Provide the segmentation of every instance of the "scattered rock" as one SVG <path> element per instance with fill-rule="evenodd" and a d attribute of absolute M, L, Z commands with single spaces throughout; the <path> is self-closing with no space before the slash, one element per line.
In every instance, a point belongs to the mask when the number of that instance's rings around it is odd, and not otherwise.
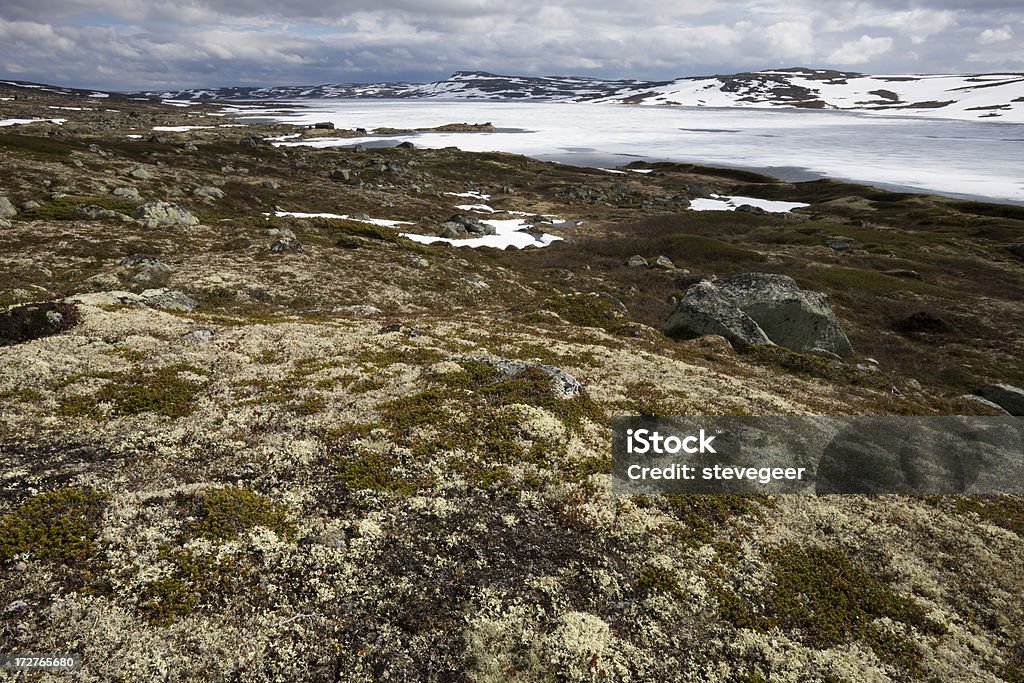
<path fill-rule="evenodd" d="M 437 233 L 437 236 L 450 239 L 465 237 L 467 233 L 466 229 L 460 224 L 452 222 L 442 223 Z"/>
<path fill-rule="evenodd" d="M 183 292 L 165 288 L 145 290 L 140 294 L 117 290 L 74 295 L 63 300 L 66 303 L 77 303 L 94 306 L 101 306 L 124 305 L 187 312 L 195 310 L 198 306 L 196 301 Z"/>
<path fill-rule="evenodd" d="M 246 136 L 239 140 L 239 145 L 246 148 L 258 148 L 268 144 L 264 138 L 256 135 L 252 135 L 250 136 Z"/>
<path fill-rule="evenodd" d="M 170 142 L 167 138 L 157 135 L 151 135 L 147 141 L 152 144 L 167 144 Z"/>
<path fill-rule="evenodd" d="M 702 184 L 693 184 L 686 187 L 687 194 L 692 198 L 710 198 L 714 195 L 714 191 L 709 186 Z"/>
<path fill-rule="evenodd" d="M 669 258 L 662 255 L 659 255 L 655 260 L 653 265 L 654 267 L 669 270 L 674 270 L 676 269 L 674 264 Z"/>
<path fill-rule="evenodd" d="M 496 229 L 492 226 L 481 221 L 476 217 L 465 215 L 454 215 L 442 224 L 439 231 L 438 236 L 445 237 L 461 237 L 470 234 L 479 236 L 484 235 L 492 235 L 496 234 Z"/>
<path fill-rule="evenodd" d="M 137 284 L 150 286 L 162 284 L 167 281 L 172 272 L 171 268 L 164 263 L 153 257 L 145 255 L 134 255 L 123 259 L 118 264 L 124 268 L 122 278 Z"/>
<path fill-rule="evenodd" d="M 844 358 L 852 356 L 853 350 L 836 317 L 827 304 L 825 295 L 817 292 L 801 290 L 793 279 L 784 275 L 764 273 L 746 273 L 717 280 L 714 286 L 744 313 L 756 322 L 768 337 L 776 344 L 800 352 L 806 352 L 816 349 L 832 352 Z"/>
<path fill-rule="evenodd" d="M 635 268 L 645 268 L 649 267 L 648 261 L 643 257 L 639 255 L 635 255 L 626 260 L 626 264 L 628 267 Z"/>
<path fill-rule="evenodd" d="M 144 204 L 136 209 L 133 216 L 143 223 L 143 227 L 152 228 L 167 226 L 177 226 L 188 227 L 198 225 L 200 220 L 185 209 L 175 204 L 161 201 L 157 201 Z"/>
<path fill-rule="evenodd" d="M 687 339 L 708 335 L 718 335 L 725 338 L 736 347 L 773 343 L 760 326 L 727 298 L 710 281 L 702 281 L 690 287 L 662 326 L 663 331 L 671 337 Z"/>
<path fill-rule="evenodd" d="M 72 218 L 83 220 L 113 220 L 130 221 L 129 217 L 121 213 L 98 206 L 87 204 L 78 204 L 72 208 L 70 214 Z"/>
<path fill-rule="evenodd" d="M 991 384 L 984 387 L 978 392 L 980 396 L 997 405 L 1011 415 L 1016 416 L 1024 416 L 1024 390 L 1016 387 L 1004 384 Z"/>
<path fill-rule="evenodd" d="M 15 207 L 7 197 L 0 196 L 0 219 L 8 219 L 13 218 L 17 215 L 17 211 Z"/>
<path fill-rule="evenodd" d="M 403 149 L 413 149 L 416 147 L 415 146 L 412 142 L 406 141 L 403 142 L 398 144 L 397 147 Z"/>
<path fill-rule="evenodd" d="M 332 122 L 318 122 L 313 124 L 312 129 L 328 130 L 334 130 L 336 125 Z"/>
<path fill-rule="evenodd" d="M 415 267 L 421 269 L 430 269 L 430 264 L 428 260 L 422 257 L 414 255 L 409 257 L 410 263 Z"/>
<path fill-rule="evenodd" d="M 736 207 L 735 212 L 759 215 L 766 215 L 770 212 L 761 207 L 747 204 L 742 204 Z"/>
<path fill-rule="evenodd" d="M 57 334 L 68 330 L 79 324 L 81 318 L 77 307 L 68 302 L 46 302 L 40 303 L 19 305 L 0 313 L 0 346 L 15 344 Z"/>
<path fill-rule="evenodd" d="M 273 237 L 296 240 L 296 234 L 289 228 L 271 228 L 266 230 L 266 235 Z"/>
<path fill-rule="evenodd" d="M 24 211 L 31 210 L 37 208 L 41 206 L 40 202 L 33 200 L 28 200 L 19 204 L 19 208 Z"/>
<path fill-rule="evenodd" d="M 149 171 L 142 167 L 136 167 L 129 171 L 127 175 L 133 178 L 141 180 L 148 180 L 152 178 L 152 175 Z"/>
<path fill-rule="evenodd" d="M 181 146 L 181 150 L 188 152 L 193 152 L 198 151 L 198 147 L 194 144 L 190 142 L 187 142 Z"/>
<path fill-rule="evenodd" d="M 299 241 L 290 237 L 282 237 L 273 242 L 269 250 L 274 253 L 303 253 L 303 247 Z"/>
<path fill-rule="evenodd" d="M 137 188 L 129 186 L 122 186 L 114 188 L 111 192 L 112 195 L 126 199 L 133 200 L 140 200 L 141 198 L 140 194 Z"/>
<path fill-rule="evenodd" d="M 192 192 L 193 195 L 199 197 L 204 197 L 216 199 L 224 198 L 226 195 L 224 191 L 216 187 L 208 186 L 196 187 Z"/>
<path fill-rule="evenodd" d="M 538 370 L 546 375 L 551 379 L 553 391 L 562 398 L 571 398 L 581 394 L 582 386 L 576 378 L 559 368 L 551 365 L 526 362 L 517 360 L 470 357 L 461 357 L 454 360 L 467 360 L 484 363 L 495 368 L 500 376 L 505 379 L 513 379 L 530 370 Z"/>
<path fill-rule="evenodd" d="M 824 241 L 824 245 L 836 251 L 842 252 L 854 249 L 859 243 L 853 238 L 842 236 L 833 236 L 825 239 Z"/>
<path fill-rule="evenodd" d="M 262 183 L 262 186 L 267 189 L 276 190 L 280 189 L 281 185 L 277 182 L 273 180 L 269 180 Z"/>
<path fill-rule="evenodd" d="M 7 605 L 4 610 L 4 614 L 8 614 L 22 611 L 29 608 L 29 604 L 23 600 L 14 600 Z"/>
<path fill-rule="evenodd" d="M 334 180 L 347 181 L 351 180 L 353 176 L 351 169 L 338 168 L 331 171 L 330 178 Z"/>

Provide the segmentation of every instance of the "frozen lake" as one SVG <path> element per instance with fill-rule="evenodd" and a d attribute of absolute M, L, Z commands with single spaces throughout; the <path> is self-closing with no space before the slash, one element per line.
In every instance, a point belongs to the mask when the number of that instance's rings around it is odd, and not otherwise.
<path fill-rule="evenodd" d="M 331 121 L 339 128 L 403 128 L 432 127 L 454 122 L 491 123 L 500 130 L 492 133 L 423 133 L 385 138 L 392 144 L 408 140 L 425 147 L 455 146 L 468 151 L 506 151 L 542 159 L 589 166 L 616 166 L 636 160 L 688 162 L 756 169 L 790 180 L 826 177 L 943 194 L 1024 203 L 1024 124 L 946 120 L 872 115 L 828 110 L 707 108 L 673 106 L 649 107 L 610 104 L 361 99 L 357 100 L 308 100 L 228 109 L 231 113 L 296 124 Z M 342 146 L 380 142 L 378 135 L 358 138 L 322 139 L 305 143 L 320 146 Z"/>

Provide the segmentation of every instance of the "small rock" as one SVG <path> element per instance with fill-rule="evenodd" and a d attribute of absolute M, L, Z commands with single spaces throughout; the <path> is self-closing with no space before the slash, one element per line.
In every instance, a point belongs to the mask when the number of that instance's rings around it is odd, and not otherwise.
<path fill-rule="evenodd" d="M 77 303 L 94 306 L 125 305 L 188 312 L 195 310 L 198 306 L 196 301 L 183 292 L 165 288 L 145 290 L 140 294 L 116 290 L 73 295 L 64 299 L 63 303 Z"/>
<path fill-rule="evenodd" d="M 467 231 L 465 227 L 460 224 L 452 222 L 446 222 L 441 224 L 439 231 L 437 232 L 437 236 L 451 239 L 463 237 L 467 236 Z"/>
<path fill-rule="evenodd" d="M 23 600 L 14 600 L 7 605 L 4 610 L 4 613 L 7 614 L 21 611 L 29 608 L 29 604 Z"/>
<path fill-rule="evenodd" d="M 266 235 L 273 237 L 296 240 L 296 234 L 289 228 L 271 228 L 266 230 Z"/>
<path fill-rule="evenodd" d="M 166 144 L 170 141 L 166 138 L 158 135 L 152 135 L 148 138 L 148 142 L 154 144 Z"/>
<path fill-rule="evenodd" d="M 410 263 L 415 267 L 421 269 L 429 269 L 430 265 L 429 261 L 422 257 L 413 255 L 409 259 Z"/>
<path fill-rule="evenodd" d="M 239 140 L 239 145 L 246 148 L 257 148 L 267 144 L 265 139 L 259 136 L 251 135 L 253 136 L 246 136 Z"/>
<path fill-rule="evenodd" d="M 149 171 L 142 167 L 136 167 L 129 171 L 127 175 L 133 178 L 141 180 L 148 180 L 152 178 L 152 175 Z"/>
<path fill-rule="evenodd" d="M 113 189 L 110 193 L 114 196 L 120 197 L 131 200 L 137 200 L 142 199 L 137 188 L 129 186 L 121 186 Z"/>
<path fill-rule="evenodd" d="M 1024 416 L 1024 390 L 1010 385 L 1002 384 L 991 384 L 985 386 L 978 392 L 980 396 L 997 405 L 1013 416 Z"/>
<path fill-rule="evenodd" d="M 914 379 L 909 379 L 906 383 L 907 387 L 911 390 L 919 392 L 923 390 L 923 386 L 918 380 Z"/>
<path fill-rule="evenodd" d="M 186 142 L 188 143 L 183 144 L 181 148 L 184 151 L 189 152 L 193 152 L 198 151 L 198 147 L 194 144 L 190 142 Z"/>
<path fill-rule="evenodd" d="M 769 212 L 763 208 L 757 206 L 746 204 L 742 204 L 736 207 L 735 212 L 759 215 L 767 215 Z"/>
<path fill-rule="evenodd" d="M 655 260 L 653 266 L 659 268 L 670 270 L 675 270 L 675 266 L 673 262 L 668 258 L 660 254 Z"/>
<path fill-rule="evenodd" d="M 71 216 L 76 219 L 83 220 L 130 220 L 128 216 L 99 206 L 86 204 L 80 204 L 73 207 L 71 211 Z"/>
<path fill-rule="evenodd" d="M 7 197 L 0 196 L 0 219 L 8 219 L 13 218 L 17 215 L 17 211 L 15 207 Z"/>
<path fill-rule="evenodd" d="M 188 227 L 198 225 L 200 220 L 181 206 L 167 202 L 157 201 L 144 204 L 136 209 L 133 216 L 140 221 L 144 227 L 151 228 L 166 226 L 173 226 Z"/>
<path fill-rule="evenodd" d="M 274 253 L 303 253 L 303 248 L 300 242 L 294 238 L 282 237 L 273 242 L 269 250 Z"/>
<path fill-rule="evenodd" d="M 334 180 L 347 181 L 351 180 L 353 176 L 350 169 L 341 168 L 337 168 L 332 170 L 330 174 L 330 178 Z"/>
<path fill-rule="evenodd" d="M 224 191 L 216 187 L 208 186 L 196 187 L 192 192 L 193 195 L 199 197 L 204 197 L 216 199 L 224 198 L 226 195 Z"/>
<path fill-rule="evenodd" d="M 273 180 L 268 180 L 261 184 L 264 188 L 272 190 L 276 190 L 280 189 L 281 185 L 277 182 Z"/>
<path fill-rule="evenodd" d="M 495 360 L 484 358 L 469 358 L 474 361 L 485 363 L 494 367 L 504 379 L 513 379 L 532 369 L 541 371 L 551 379 L 553 391 L 563 398 L 571 398 L 580 394 L 583 387 L 577 379 L 560 368 L 550 365 L 513 360 L 501 359 Z"/>
<path fill-rule="evenodd" d="M 415 146 L 412 142 L 406 141 L 403 142 L 397 145 L 398 148 L 407 149 L 413 149 L 416 147 Z"/>
<path fill-rule="evenodd" d="M 40 203 L 34 200 L 29 200 L 20 204 L 19 208 L 26 211 L 37 208 L 42 205 Z"/>
<path fill-rule="evenodd" d="M 825 239 L 824 241 L 824 245 L 836 251 L 848 251 L 856 247 L 858 243 L 855 239 L 843 236 L 833 236 Z"/>
<path fill-rule="evenodd" d="M 332 122 L 318 122 L 314 123 L 312 127 L 315 129 L 328 130 L 334 130 L 336 125 Z"/>
<path fill-rule="evenodd" d="M 649 267 L 648 261 L 643 257 L 639 255 L 634 255 L 629 258 L 626 262 L 627 266 L 632 268 Z"/>
<path fill-rule="evenodd" d="M 350 219 L 353 220 L 366 222 L 370 222 L 371 218 L 367 214 L 363 213 L 357 213 L 350 216 Z"/>
<path fill-rule="evenodd" d="M 172 272 L 171 268 L 154 257 L 143 255 L 135 255 L 122 259 L 119 264 L 125 269 L 122 278 L 138 284 L 151 286 L 164 283 L 168 279 Z"/>

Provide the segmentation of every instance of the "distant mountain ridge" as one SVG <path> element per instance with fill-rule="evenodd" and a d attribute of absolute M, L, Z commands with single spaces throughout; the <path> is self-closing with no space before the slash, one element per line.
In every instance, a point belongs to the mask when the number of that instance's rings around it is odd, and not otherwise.
<path fill-rule="evenodd" d="M 793 68 L 700 77 L 687 77 L 665 81 L 616 80 L 581 77 L 536 77 L 499 75 L 476 71 L 461 71 L 444 80 L 426 84 L 397 83 L 204 89 L 139 93 L 171 99 L 202 100 L 352 98 L 427 98 L 481 100 L 595 102 L 632 104 L 734 107 L 789 107 L 848 110 L 934 116 L 942 118 L 981 118 L 1024 122 L 1024 73 L 988 73 L 961 75 L 869 75 L 861 73 L 799 67 Z"/>
<path fill-rule="evenodd" d="M 242 101 L 353 98 L 425 98 L 467 100 L 580 102 L 718 107 L 787 107 L 846 110 L 963 119 L 981 119 L 1024 122 L 1024 73 L 985 73 L 961 75 L 869 75 L 861 73 L 799 67 L 782 69 L 656 81 L 570 77 L 506 76 L 477 71 L 461 71 L 444 80 L 431 83 L 326 84 L 305 86 L 235 87 L 130 92 L 126 96 L 193 101 Z M 63 90 L 82 94 L 90 91 Z M 11 81 L 2 81 L 9 85 L 20 85 Z M 22 87 L 41 87 L 21 83 Z"/>

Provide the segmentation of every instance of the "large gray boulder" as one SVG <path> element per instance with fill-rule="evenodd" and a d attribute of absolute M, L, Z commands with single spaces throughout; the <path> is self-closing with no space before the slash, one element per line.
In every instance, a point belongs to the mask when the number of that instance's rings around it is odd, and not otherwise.
<path fill-rule="evenodd" d="M 175 204 L 161 201 L 154 201 L 141 205 L 135 210 L 134 215 L 145 227 L 150 228 L 172 226 L 191 227 L 199 224 L 199 219 L 185 209 Z"/>
<path fill-rule="evenodd" d="M 680 300 L 676 308 L 663 324 L 663 331 L 670 336 L 685 339 L 708 335 L 720 335 L 736 346 L 771 344 L 769 337 L 758 324 L 721 293 L 712 282 L 705 280 L 691 286 Z"/>
<path fill-rule="evenodd" d="M 753 320 L 775 344 L 800 352 L 826 351 L 845 358 L 853 354 L 852 346 L 826 301 L 826 295 L 817 292 L 801 290 L 793 279 L 784 275 L 765 273 L 745 273 L 717 280 L 714 286 L 739 309 Z"/>
<path fill-rule="evenodd" d="M 1024 416 L 1024 390 L 1017 387 L 1004 384 L 991 384 L 982 388 L 978 393 L 984 398 L 1000 407 L 1013 416 Z"/>

